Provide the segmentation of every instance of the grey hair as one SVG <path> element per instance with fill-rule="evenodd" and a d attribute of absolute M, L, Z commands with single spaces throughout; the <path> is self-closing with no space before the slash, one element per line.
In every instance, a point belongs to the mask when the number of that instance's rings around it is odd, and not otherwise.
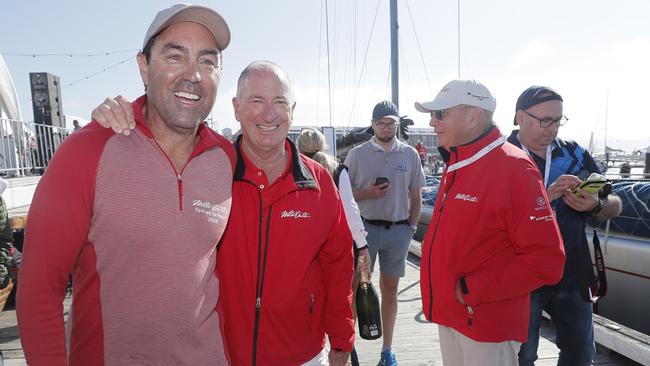
<path fill-rule="evenodd" d="M 257 60 L 249 64 L 241 73 L 238 80 L 236 97 L 241 99 L 241 93 L 244 83 L 248 77 L 248 74 L 252 71 L 268 71 L 273 73 L 284 85 L 287 89 L 287 93 L 290 103 L 294 101 L 293 85 L 287 73 L 277 64 L 271 61 L 265 60 Z"/>

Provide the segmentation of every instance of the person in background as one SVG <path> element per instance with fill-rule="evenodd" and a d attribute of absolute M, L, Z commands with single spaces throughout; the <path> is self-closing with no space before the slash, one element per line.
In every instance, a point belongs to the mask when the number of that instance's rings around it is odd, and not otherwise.
<path fill-rule="evenodd" d="M 364 227 L 359 211 L 358 205 L 354 199 L 346 165 L 340 163 L 332 156 L 326 152 L 328 148 L 324 135 L 316 129 L 306 128 L 301 133 L 297 141 L 297 145 L 300 152 L 304 155 L 314 160 L 326 168 L 333 177 L 335 183 L 340 193 L 343 206 L 346 215 L 346 219 L 351 232 L 354 243 L 353 247 L 355 255 L 355 267 L 358 271 L 367 273 L 370 280 L 370 263 L 368 253 L 368 247 L 366 239 L 367 233 Z M 352 287 L 353 294 L 352 309 L 356 320 L 356 310 L 355 303 L 356 291 L 359 284 L 359 277 L 355 276 L 353 280 Z M 353 348 L 351 355 L 352 366 L 358 365 L 357 351 Z"/>
<path fill-rule="evenodd" d="M 630 178 L 631 174 L 631 166 L 629 162 L 623 162 L 620 167 L 619 173 L 621 178 Z"/>
<path fill-rule="evenodd" d="M 369 251 L 374 269 L 375 260 L 379 255 L 380 271 L 381 310 L 383 329 L 383 345 L 379 365 L 397 365 L 396 356 L 391 349 L 398 303 L 397 296 L 399 281 L 405 274 L 406 260 L 412 238 L 417 228 L 421 207 L 421 189 L 425 184 L 425 179 L 418 154 L 414 148 L 397 139 L 396 134 L 400 119 L 397 107 L 389 101 L 382 101 L 374 107 L 371 120 L 374 136 L 371 140 L 351 150 L 346 157 L 345 164 L 348 168 L 354 197 L 358 203 L 368 236 Z"/>
<path fill-rule="evenodd" d="M 73 120 L 73 133 L 76 132 L 81 129 L 81 127 L 78 120 L 74 119 L 76 120 Z"/>
<path fill-rule="evenodd" d="M 423 309 L 426 319 L 438 324 L 443 364 L 449 366 L 517 365 L 517 354 L 528 333 L 529 303 L 530 292 L 541 285 L 558 283 L 565 262 L 562 241 L 538 170 L 526 154 L 505 140 L 491 119 L 497 103 L 487 88 L 476 80 L 453 80 L 444 86 L 434 100 L 415 104 L 417 111 L 430 114 L 430 124 L 438 135 L 441 155 L 446 163 L 430 223 L 422 243 L 422 257 L 420 274 Z"/>
<path fill-rule="evenodd" d="M 230 31 L 224 19 L 211 8 L 186 4 L 178 4 L 160 11 L 149 26 L 137 60 L 146 93 L 120 113 L 133 117 L 134 131 L 127 136 L 117 134 L 94 123 L 68 137 L 55 154 L 37 188 L 30 208 L 19 280 L 17 315 L 20 336 L 27 363 L 34 366 L 99 365 L 224 365 L 228 363 L 216 308 L 219 297 L 219 282 L 215 274 L 217 244 L 225 229 L 230 211 L 234 153 L 231 143 L 205 126 L 203 122 L 213 107 L 221 75 L 222 52 L 230 43 Z M 71 337 L 65 339 L 63 303 L 69 274 L 73 277 L 73 301 L 68 321 Z M 123 107 L 117 102 L 99 107 L 102 115 Z"/>
<path fill-rule="evenodd" d="M 427 154 L 427 150 L 422 141 L 420 141 L 416 144 L 415 148 L 420 158 L 421 163 L 424 168 L 426 160 Z"/>
<path fill-rule="evenodd" d="M 618 215 L 622 208 L 620 197 L 605 194 L 600 197 L 580 189 L 571 191 L 592 173 L 600 173 L 591 155 L 576 142 L 557 138 L 559 128 L 568 120 L 563 114 L 563 98 L 554 90 L 545 86 L 532 86 L 522 92 L 517 101 L 514 124 L 520 126 L 519 130 L 514 130 L 508 138 L 509 142 L 519 147 L 532 158 L 544 181 L 546 190 L 563 238 L 566 255 L 566 263 L 561 281 L 557 284 L 552 284 L 540 287 L 531 294 L 530 320 L 527 341 L 523 344 L 519 353 L 519 364 L 523 366 L 534 365 L 537 356 L 542 310 L 550 315 L 556 330 L 556 343 L 560 351 L 558 366 L 575 366 L 590 365 L 595 354 L 594 334 L 591 299 L 588 290 L 595 280 L 585 229 L 586 217 L 593 216 L 606 220 Z"/>
<path fill-rule="evenodd" d="M 5 288 L 8 286 L 11 275 L 9 268 L 12 256 L 12 232 L 9 221 L 6 203 L 3 197 L 1 196 L 8 186 L 8 181 L 4 179 L 0 178 L 0 290 Z"/>

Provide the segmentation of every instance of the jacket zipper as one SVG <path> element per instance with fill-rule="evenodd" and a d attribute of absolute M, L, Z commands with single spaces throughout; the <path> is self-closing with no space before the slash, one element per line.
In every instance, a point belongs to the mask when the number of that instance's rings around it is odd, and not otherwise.
<path fill-rule="evenodd" d="M 455 180 L 456 172 L 454 170 L 452 179 L 450 183 L 446 185 L 439 211 L 438 219 L 431 241 L 431 246 L 428 257 L 429 269 L 428 273 L 429 279 L 429 307 L 428 311 L 430 320 L 432 318 L 433 296 L 433 289 L 431 267 L 431 262 L 433 250 L 433 243 L 437 234 L 437 231 L 439 227 L 441 216 L 442 218 L 442 212 L 446 203 L 447 195 L 453 185 Z M 456 161 L 458 160 L 457 155 L 457 151 L 454 151 L 456 157 Z M 447 179 L 447 176 L 444 177 Z"/>
<path fill-rule="evenodd" d="M 177 172 L 175 167 L 172 162 L 160 145 L 157 140 L 156 141 L 154 137 L 154 141 L 158 147 L 160 151 L 166 159 L 172 168 L 173 171 L 176 176 L 177 182 L 177 186 L 179 198 L 179 211 L 183 212 L 183 181 L 182 174 L 185 168 L 189 163 L 193 157 L 190 157 L 183 167 L 180 173 Z"/>
<path fill-rule="evenodd" d="M 467 310 L 468 314 L 468 318 L 467 323 L 468 326 L 472 326 L 473 324 L 473 317 L 474 311 L 472 307 L 468 305 L 466 305 Z"/>
<path fill-rule="evenodd" d="M 252 365 L 255 366 L 257 358 L 257 340 L 259 328 L 259 323 L 261 315 L 261 301 L 264 285 L 267 254 L 268 250 L 270 225 L 271 221 L 272 205 L 269 207 L 268 212 L 266 234 L 264 241 L 264 253 L 262 258 L 262 227 L 263 223 L 262 206 L 262 200 L 261 193 L 258 190 L 260 206 L 259 213 L 258 256 L 256 291 L 255 317 L 252 349 Z"/>
<path fill-rule="evenodd" d="M 310 301 L 309 312 L 311 316 L 313 314 L 313 310 L 315 302 L 315 297 L 313 293 L 311 293 L 310 296 Z"/>
<path fill-rule="evenodd" d="M 181 174 L 177 175 L 177 181 L 179 196 L 179 211 L 182 211 L 183 197 L 183 180 Z"/>

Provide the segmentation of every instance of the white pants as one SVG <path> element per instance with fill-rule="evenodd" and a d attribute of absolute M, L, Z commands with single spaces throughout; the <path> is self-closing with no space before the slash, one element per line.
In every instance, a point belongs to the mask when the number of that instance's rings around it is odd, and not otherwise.
<path fill-rule="evenodd" d="M 512 341 L 506 341 L 497 343 L 481 342 L 475 341 L 467 337 L 455 330 L 445 326 L 439 325 L 438 327 L 442 357 L 444 366 L 518 366 L 518 354 L 521 344 L 520 342 Z"/>
<path fill-rule="evenodd" d="M 303 366 L 328 366 L 329 364 L 329 358 L 328 360 L 329 351 L 330 347 L 328 342 L 325 346 L 322 350 L 319 354 L 318 354 L 312 359 L 302 365 Z"/>

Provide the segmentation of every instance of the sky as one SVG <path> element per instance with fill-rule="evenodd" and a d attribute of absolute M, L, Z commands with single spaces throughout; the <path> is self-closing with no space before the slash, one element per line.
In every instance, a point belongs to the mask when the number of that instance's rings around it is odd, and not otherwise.
<path fill-rule="evenodd" d="M 444 84 L 455 78 L 480 80 L 498 100 L 494 119 L 504 135 L 513 128 L 514 105 L 519 94 L 530 85 L 548 85 L 564 97 L 564 113 L 570 120 L 560 130 L 559 136 L 587 145 L 592 133 L 597 147 L 602 150 L 606 140 L 608 146 L 632 150 L 650 145 L 650 115 L 647 110 L 650 80 L 650 0 L 553 0 L 539 1 L 517 0 L 399 0 L 400 112 L 414 119 L 416 127 L 428 127 L 429 116 L 415 111 L 414 102 L 431 100 Z M 193 2 L 214 8 L 227 19 L 232 35 L 231 45 L 224 51 L 224 67 L 216 103 L 211 116 L 219 128 L 240 129 L 231 109 L 238 74 L 251 60 L 268 59 L 281 65 L 293 80 L 297 104 L 293 124 L 300 125 L 356 127 L 369 125 L 372 108 L 380 100 L 391 99 L 390 68 L 389 0 L 327 0 L 329 33 L 325 26 L 325 0 L 215 0 Z M 121 94 L 133 100 L 144 92 L 135 58 L 147 28 L 156 12 L 174 2 L 148 0 L 99 2 L 75 0 L 46 1 L 23 0 L 3 2 L 0 26 L 0 50 L 16 85 L 24 120 L 33 121 L 28 72 L 47 72 L 60 76 L 64 114 L 86 118 L 105 97 Z M 103 54 L 95 57 L 45 56 L 48 54 Z M 329 84 L 328 79 L 327 34 L 329 38 Z"/>

